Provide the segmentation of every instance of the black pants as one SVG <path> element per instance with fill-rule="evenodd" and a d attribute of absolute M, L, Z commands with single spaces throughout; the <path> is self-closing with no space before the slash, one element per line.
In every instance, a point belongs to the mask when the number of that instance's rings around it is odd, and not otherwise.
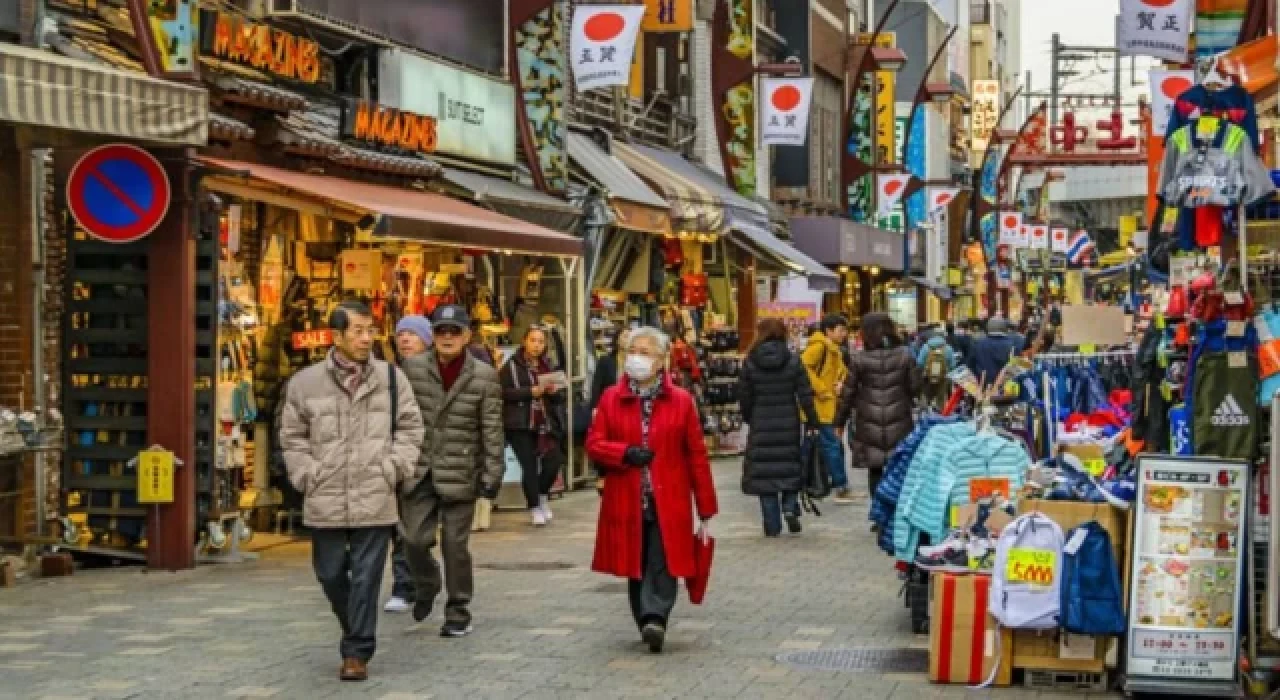
<path fill-rule="evenodd" d="M 870 498 L 874 499 L 876 491 L 883 475 L 883 468 L 873 468 L 875 467 L 867 469 L 868 490 Z"/>
<path fill-rule="evenodd" d="M 544 457 L 539 457 L 537 453 L 537 434 L 531 431 L 507 431 L 506 438 L 522 467 L 522 485 L 528 508 L 532 509 L 540 505 L 540 497 L 549 494 L 558 476 L 560 461 L 559 455 L 554 451 Z"/>
<path fill-rule="evenodd" d="M 412 581 L 412 576 L 405 550 L 405 542 L 402 534 L 396 533 L 393 540 L 392 553 L 392 568 L 393 578 L 392 595 L 410 603 L 415 602 L 415 593 Z"/>
<path fill-rule="evenodd" d="M 390 543 L 394 527 L 386 527 L 316 529 L 312 531 L 313 568 L 334 613 L 340 623 L 343 635 L 339 650 L 342 658 L 356 658 L 366 662 L 374 656 L 380 591 Z"/>
<path fill-rule="evenodd" d="M 668 571 L 660 527 L 656 518 L 646 517 L 644 523 L 642 553 L 642 579 L 628 581 L 629 600 L 633 617 L 638 628 L 649 622 L 657 622 L 665 626 L 674 607 L 678 592 L 678 582 Z"/>

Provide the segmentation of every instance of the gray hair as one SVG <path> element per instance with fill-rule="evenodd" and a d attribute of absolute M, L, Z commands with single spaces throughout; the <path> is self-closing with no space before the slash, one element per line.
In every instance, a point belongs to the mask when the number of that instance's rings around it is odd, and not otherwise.
<path fill-rule="evenodd" d="M 634 345 L 636 341 L 643 338 L 653 341 L 658 347 L 661 353 L 665 356 L 670 354 L 672 342 L 668 336 L 659 329 L 647 326 L 632 330 L 630 336 L 627 341 L 625 349 L 629 352 Z"/>

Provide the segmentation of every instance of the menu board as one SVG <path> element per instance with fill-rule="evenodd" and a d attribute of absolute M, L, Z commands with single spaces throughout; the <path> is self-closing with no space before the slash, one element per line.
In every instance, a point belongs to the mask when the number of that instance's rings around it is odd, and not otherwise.
<path fill-rule="evenodd" d="M 1242 590 L 1242 552 L 1247 543 L 1245 527 L 1249 472 L 1246 463 L 1213 459 L 1146 456 L 1139 458 L 1129 612 L 1128 663 L 1129 675 L 1182 680 L 1229 681 L 1235 678 L 1238 646 L 1238 619 Z"/>

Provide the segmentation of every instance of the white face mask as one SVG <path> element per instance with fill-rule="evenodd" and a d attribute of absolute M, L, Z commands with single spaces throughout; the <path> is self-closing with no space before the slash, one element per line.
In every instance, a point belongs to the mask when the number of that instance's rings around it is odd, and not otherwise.
<path fill-rule="evenodd" d="M 653 377 L 656 363 L 654 359 L 646 356 L 638 355 L 628 355 L 625 361 L 624 368 L 625 373 L 632 379 L 636 381 L 646 381 Z"/>

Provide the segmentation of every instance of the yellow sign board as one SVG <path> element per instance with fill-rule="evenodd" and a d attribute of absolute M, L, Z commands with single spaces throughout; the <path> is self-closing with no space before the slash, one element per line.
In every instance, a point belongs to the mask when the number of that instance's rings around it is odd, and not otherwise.
<path fill-rule="evenodd" d="M 1056 553 L 1050 550 L 1045 550 L 1015 547 L 1009 550 L 1006 569 L 1006 580 L 1011 583 L 1024 583 L 1039 586 L 1052 586 L 1056 572 Z"/>
<path fill-rule="evenodd" d="M 875 113 L 875 156 L 877 164 L 895 164 L 898 147 L 895 134 L 896 116 L 895 100 L 896 74 L 892 71 L 877 71 L 875 75 L 876 79 L 874 107 Z M 896 48 L 896 32 L 883 32 L 875 36 L 875 46 L 881 48 Z M 864 46 L 870 44 L 873 35 L 861 34 L 857 42 Z"/>
<path fill-rule="evenodd" d="M 694 30 L 694 0 L 645 0 L 646 9 L 642 23 L 642 30 L 646 32 L 688 32 Z"/>
<path fill-rule="evenodd" d="M 174 502 L 174 481 L 175 459 L 171 451 L 159 449 L 147 449 L 138 453 L 137 462 L 137 501 L 141 504 L 167 504 Z"/>

